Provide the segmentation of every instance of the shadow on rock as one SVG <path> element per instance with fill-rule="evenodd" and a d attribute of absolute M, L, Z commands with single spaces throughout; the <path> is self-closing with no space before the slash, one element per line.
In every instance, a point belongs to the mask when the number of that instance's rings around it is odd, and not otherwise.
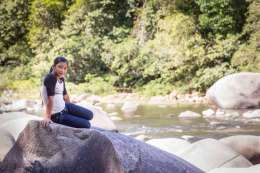
<path fill-rule="evenodd" d="M 168 173 L 172 172 L 177 173 L 202 173 L 204 172 L 180 158 L 176 156 L 134 139 L 120 134 L 107 131 L 102 131 L 95 129 L 76 129 L 56 124 L 52 124 L 47 128 L 43 128 L 39 121 L 30 121 L 29 123 L 19 136 L 15 144 L 5 157 L 1 165 L 1 173 L 69 173 L 73 172 L 80 173 Z"/>

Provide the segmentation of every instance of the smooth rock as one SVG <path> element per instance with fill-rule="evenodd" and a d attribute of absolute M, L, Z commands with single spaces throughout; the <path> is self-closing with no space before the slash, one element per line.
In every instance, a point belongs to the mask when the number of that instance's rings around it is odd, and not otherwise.
<path fill-rule="evenodd" d="M 0 129 L 2 129 L 8 132 L 13 136 L 15 140 L 19 137 L 18 136 L 20 133 L 25 127 L 30 120 L 42 120 L 42 118 L 37 116 L 35 116 L 21 112 L 13 112 L 11 113 L 7 113 L 1 114 L 0 119 L 1 124 L 0 125 Z"/>
<path fill-rule="evenodd" d="M 106 109 L 111 110 L 115 110 L 116 109 L 116 105 L 111 103 L 106 105 Z"/>
<path fill-rule="evenodd" d="M 260 165 L 255 165 L 253 166 L 252 166 L 248 168 L 218 168 L 210 171 L 209 173 L 259 173 L 260 171 Z"/>
<path fill-rule="evenodd" d="M 136 137 L 134 138 L 140 141 L 145 141 L 150 139 L 152 137 L 150 137 L 146 135 L 139 135 Z"/>
<path fill-rule="evenodd" d="M 177 173 L 204 173 L 202 171 L 176 156 L 160 150 L 150 145 L 126 136 L 120 134 L 107 131 L 103 131 L 87 129 L 77 129 L 59 125 L 57 124 L 52 124 L 47 128 L 43 128 L 38 121 L 31 121 L 20 135 L 14 146 L 6 156 L 1 164 L 0 172 L 9 173 L 24 173 L 25 171 L 33 173 L 39 172 L 46 173 L 73 173 L 71 172 L 80 173 L 164 173 L 168 173 L 172 172 Z"/>
<path fill-rule="evenodd" d="M 2 111 L 7 112 L 12 112 L 25 110 L 27 107 L 27 103 L 28 101 L 24 99 L 20 99 L 22 100 L 17 100 L 12 102 L 12 103 L 5 106 L 1 107 Z"/>
<path fill-rule="evenodd" d="M 220 139 L 219 141 L 228 146 L 245 157 L 246 158 L 250 160 L 257 157 L 260 157 L 260 136 L 246 135 L 239 135 L 235 136 L 232 136 Z M 259 165 L 260 163 L 260 162 L 258 163 Z"/>
<path fill-rule="evenodd" d="M 181 113 L 180 113 L 178 117 L 181 118 L 200 118 L 201 116 L 201 115 L 195 112 L 190 111 L 186 111 Z"/>
<path fill-rule="evenodd" d="M 210 103 L 212 103 L 217 106 L 221 108 L 228 109 L 232 109 L 255 108 L 259 108 L 260 106 L 260 73 L 242 72 L 226 76 L 220 79 L 216 82 L 215 81 L 214 85 L 209 88 L 206 94 L 206 96 Z"/>
<path fill-rule="evenodd" d="M 205 110 L 202 112 L 203 118 L 210 118 L 215 116 L 215 111 L 211 109 L 206 109 L 208 110 Z"/>
<path fill-rule="evenodd" d="M 112 116 L 109 118 L 113 121 L 122 121 L 123 119 L 117 116 Z"/>
<path fill-rule="evenodd" d="M 204 171 L 207 172 L 215 168 L 224 167 L 249 167 L 253 165 L 244 157 L 229 147 L 218 141 L 214 139 L 204 139 L 194 143 L 185 149 L 179 156 L 185 160 L 198 167 Z"/>
<path fill-rule="evenodd" d="M 100 108 L 87 103 L 88 102 L 81 102 L 77 104 L 88 109 L 92 111 L 94 115 L 92 120 L 90 121 L 91 125 L 92 126 L 93 126 L 106 129 L 107 130 L 117 130 L 116 126 L 115 125 L 112 120 L 111 120 L 106 112 L 105 112 Z"/>
<path fill-rule="evenodd" d="M 176 138 L 164 138 L 160 139 L 152 139 L 145 142 L 156 147 L 167 152 L 172 153 L 170 154 L 180 155 L 180 153 L 182 153 L 184 149 L 191 145 L 190 143 L 185 140 Z"/>
<path fill-rule="evenodd" d="M 257 109 L 252 111 L 248 111 L 244 113 L 243 112 L 243 117 L 246 118 L 260 118 L 260 109 Z"/>
<path fill-rule="evenodd" d="M 128 101 L 126 101 L 123 105 L 121 109 L 122 110 L 124 114 L 128 115 L 132 114 L 131 115 L 135 113 L 137 110 L 139 105 L 137 104 L 139 103 Z"/>
<path fill-rule="evenodd" d="M 0 162 L 2 162 L 5 156 L 10 149 L 11 149 L 15 142 L 15 140 L 11 133 L 3 129 L 0 129 L 0 139 L 1 137 L 0 144 Z"/>

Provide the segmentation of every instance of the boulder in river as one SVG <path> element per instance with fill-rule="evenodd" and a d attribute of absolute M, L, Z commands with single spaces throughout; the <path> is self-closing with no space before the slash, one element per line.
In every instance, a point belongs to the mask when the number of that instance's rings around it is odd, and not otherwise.
<path fill-rule="evenodd" d="M 208 173 L 259 173 L 260 171 L 260 165 L 254 165 L 256 166 L 252 166 L 248 168 L 218 168 L 211 171 Z"/>
<path fill-rule="evenodd" d="M 22 173 L 26 172 L 31 173 L 70 173 L 74 172 L 79 173 L 156 173 L 168 173 L 172 172 L 177 173 L 202 173 L 204 172 L 180 158 L 171 154 L 158 149 L 152 146 L 139 141 L 127 136 L 112 132 L 89 129 L 77 129 L 55 124 L 50 124 L 47 128 L 43 128 L 39 121 L 31 121 L 26 127 L 20 135 L 13 148 L 8 153 L 1 164 L 1 172 L 8 173 Z"/>
<path fill-rule="evenodd" d="M 91 125 L 96 127 L 103 128 L 107 130 L 117 130 L 116 126 L 115 125 L 111 119 L 109 118 L 108 113 L 107 113 L 100 108 L 101 107 L 94 106 L 83 101 L 77 104 L 88 109 L 92 111 L 94 115 L 92 120 L 90 121 Z"/>
<path fill-rule="evenodd" d="M 181 118 L 199 118 L 202 116 L 200 114 L 195 112 L 190 111 L 186 111 L 181 113 L 180 113 L 178 117 Z"/>
<path fill-rule="evenodd" d="M 229 147 L 218 141 L 217 140 L 208 138 L 209 139 L 204 139 L 196 142 L 187 147 L 179 156 L 194 165 L 198 167 L 204 171 L 207 172 L 215 168 L 224 167 L 249 167 L 253 165 L 243 156 Z"/>
<path fill-rule="evenodd" d="M 145 142 L 156 147 L 160 148 L 160 149 L 176 155 L 178 155 L 185 149 L 189 146 L 192 145 L 187 141 L 182 139 L 174 138 L 164 138 L 160 139 L 152 139 Z"/>
<path fill-rule="evenodd" d="M 260 106 L 260 73 L 242 72 L 226 76 L 220 79 L 216 82 L 215 81 L 214 85 L 209 88 L 206 94 L 206 96 L 210 103 L 212 103 L 217 106 L 221 108 L 227 109 L 231 109 L 254 108 L 259 108 Z"/>
<path fill-rule="evenodd" d="M 221 140 L 219 141 L 228 146 L 234 150 L 242 155 L 249 160 L 254 164 L 260 164 L 260 136 L 246 135 L 235 135 L 237 136 L 232 136 L 220 139 Z M 260 170 L 259 171 L 260 173 Z"/>

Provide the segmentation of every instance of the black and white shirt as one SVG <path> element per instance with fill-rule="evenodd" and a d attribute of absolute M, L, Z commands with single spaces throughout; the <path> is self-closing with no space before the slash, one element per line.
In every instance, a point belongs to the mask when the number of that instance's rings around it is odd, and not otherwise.
<path fill-rule="evenodd" d="M 44 104 L 47 105 L 48 100 L 48 96 L 53 96 L 53 105 L 52 114 L 60 112 L 65 108 L 65 102 L 63 96 L 67 94 L 66 88 L 65 86 L 65 82 L 63 78 L 61 79 L 57 79 L 57 78 L 53 73 L 49 73 L 49 74 L 45 76 L 42 89 L 42 96 Z"/>

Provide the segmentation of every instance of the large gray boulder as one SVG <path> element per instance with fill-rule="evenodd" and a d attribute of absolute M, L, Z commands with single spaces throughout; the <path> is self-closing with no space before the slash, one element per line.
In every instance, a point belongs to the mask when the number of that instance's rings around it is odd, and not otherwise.
<path fill-rule="evenodd" d="M 9 151 L 1 165 L 1 173 L 72 173 L 72 172 L 79 173 L 168 173 L 172 172 L 177 173 L 204 173 L 201 170 L 193 166 L 189 163 L 171 154 L 158 149 L 152 146 L 136 140 L 130 137 L 108 131 L 104 131 L 89 129 L 77 129 L 55 124 L 50 124 L 48 128 L 43 128 L 39 121 L 31 121 L 26 127 L 20 135 L 13 148 Z"/>
<path fill-rule="evenodd" d="M 117 130 L 117 128 L 106 112 L 102 110 L 102 108 L 94 106 L 88 103 L 83 101 L 83 102 L 78 103 L 78 105 L 86 108 L 92 111 L 94 115 L 92 120 L 90 121 L 91 125 L 92 126 L 93 126 L 106 129 L 107 130 Z"/>
<path fill-rule="evenodd" d="M 7 131 L 2 129 L 0 129 L 0 140 L 1 138 L 0 143 L 0 162 L 2 161 L 7 153 L 12 147 L 14 145 L 15 141 L 14 137 Z"/>
<path fill-rule="evenodd" d="M 207 99 L 212 103 L 217 106 L 221 108 L 229 109 L 246 108 L 259 108 L 260 106 L 260 73 L 241 72 L 243 73 L 238 73 L 226 76 L 217 81 L 214 85 L 210 87 L 206 94 Z"/>
<path fill-rule="evenodd" d="M 179 156 L 185 160 L 196 166 L 206 172 L 207 172 L 213 169 L 221 167 L 249 167 L 253 165 L 244 157 L 238 153 L 222 143 L 217 140 L 208 138 L 209 139 L 204 139 L 196 142 L 187 147 L 186 148 Z"/>
<path fill-rule="evenodd" d="M 160 139 L 152 139 L 145 142 L 147 143 L 158 148 L 162 150 L 173 154 L 179 156 L 183 151 L 184 150 L 191 145 L 188 141 L 182 139 L 174 138 L 164 138 Z"/>
<path fill-rule="evenodd" d="M 228 146 L 234 150 L 242 155 L 249 160 L 254 164 L 260 164 L 260 136 L 246 135 L 235 135 L 237 136 L 232 136 L 220 139 L 221 140 L 219 141 Z"/>
<path fill-rule="evenodd" d="M 253 166 L 252 166 L 248 168 L 218 168 L 210 171 L 209 173 L 259 173 L 260 171 L 260 165 L 255 165 Z"/>
<path fill-rule="evenodd" d="M 0 115 L 0 162 L 2 161 L 7 152 L 11 149 L 14 144 L 20 133 L 25 127 L 30 120 L 41 120 L 42 118 L 24 113 L 22 112 L 13 112 L 11 113 L 5 113 Z"/>
<path fill-rule="evenodd" d="M 13 112 L 9 113 L 5 113 L 0 115 L 0 128 L 1 132 L 3 130 L 8 132 L 12 135 L 15 140 L 17 139 L 19 134 L 25 127 L 30 120 L 42 120 L 42 118 L 37 116 L 32 115 L 22 112 Z"/>

